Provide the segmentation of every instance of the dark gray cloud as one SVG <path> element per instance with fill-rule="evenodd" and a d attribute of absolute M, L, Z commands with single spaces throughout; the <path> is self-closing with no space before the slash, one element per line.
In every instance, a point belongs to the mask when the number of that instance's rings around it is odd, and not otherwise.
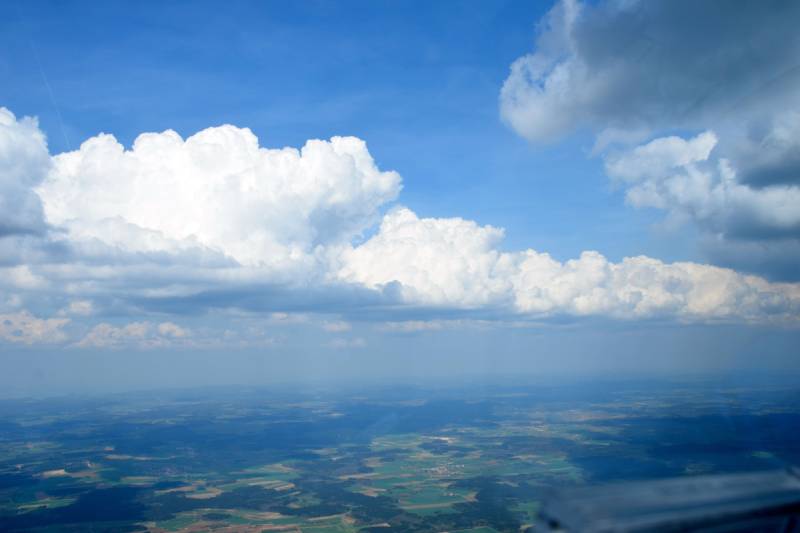
<path fill-rule="evenodd" d="M 539 28 L 536 52 L 516 60 L 501 96 L 504 117 L 521 133 L 535 141 L 552 140 L 583 126 L 598 131 L 610 128 L 645 128 L 706 127 L 730 123 L 737 128 L 745 115 L 753 123 L 765 121 L 800 101 L 797 89 L 800 79 L 800 34 L 795 30 L 800 16 L 800 4 L 791 1 L 729 2 L 675 0 L 611 1 L 592 5 L 569 1 L 557 4 Z"/>
<path fill-rule="evenodd" d="M 574 0 L 558 2 L 539 26 L 535 51 L 515 62 L 501 92 L 501 115 L 516 131 L 533 142 L 551 142 L 580 129 L 597 133 L 596 151 L 603 153 L 610 176 L 625 186 L 628 199 L 635 207 L 659 207 L 678 219 L 693 221 L 707 234 L 703 242 L 751 243 L 746 247 L 753 252 L 765 247 L 757 244 L 768 240 L 770 253 L 757 260 L 731 253 L 725 263 L 767 275 L 785 270 L 785 257 L 800 245 L 800 33 L 796 29 L 800 16 L 800 3 L 788 1 L 746 2 L 742 1 L 622 0 L 583 4 Z M 708 255 L 718 258 L 718 246 Z M 644 141 L 642 145 L 631 149 L 630 144 Z"/>
<path fill-rule="evenodd" d="M 573 32 L 576 51 L 589 69 L 589 77 L 601 79 L 606 90 L 598 96 L 594 109 L 597 118 L 614 126 L 626 126 L 639 123 L 680 126 L 704 125 L 709 121 L 725 121 L 727 115 L 771 113 L 776 103 L 773 99 L 797 101 L 796 88 L 800 79 L 800 36 L 796 29 L 800 14 L 800 3 L 789 1 L 718 1 L 666 0 L 665 1 L 611 2 L 586 7 Z"/>
<path fill-rule="evenodd" d="M 751 120 L 742 131 L 733 130 L 731 134 L 735 140 L 726 149 L 737 170 L 739 182 L 755 188 L 795 184 L 800 183 L 800 106 L 793 102 L 787 102 L 787 109 L 778 109 L 772 119 L 763 121 Z M 800 82 L 794 87 L 796 95 L 800 95 Z"/>
<path fill-rule="evenodd" d="M 795 282 L 800 281 L 800 243 L 796 240 L 736 240 L 706 236 L 701 244 L 711 260 L 720 265 L 739 268 L 751 272 L 760 272 L 770 279 L 778 281 Z"/>

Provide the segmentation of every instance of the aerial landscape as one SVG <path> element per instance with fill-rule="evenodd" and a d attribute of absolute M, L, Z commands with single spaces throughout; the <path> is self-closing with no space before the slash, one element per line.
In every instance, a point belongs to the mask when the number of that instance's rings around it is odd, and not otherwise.
<path fill-rule="evenodd" d="M 6 0 L 0 11 L 0 532 L 290 532 L 294 533 L 723 532 L 800 532 L 800 31 L 800 0 L 230 0 Z"/>
<path fill-rule="evenodd" d="M 1 402 L 4 435 L 0 441 L 0 531 L 299 531 L 315 533 L 369 531 L 521 531 L 532 526 L 540 497 L 548 488 L 686 475 L 781 468 L 800 462 L 800 391 L 797 387 L 735 387 L 691 380 L 680 382 L 616 382 L 517 386 L 439 387 L 401 386 L 309 392 L 271 389 L 191 389 L 105 397 Z"/>

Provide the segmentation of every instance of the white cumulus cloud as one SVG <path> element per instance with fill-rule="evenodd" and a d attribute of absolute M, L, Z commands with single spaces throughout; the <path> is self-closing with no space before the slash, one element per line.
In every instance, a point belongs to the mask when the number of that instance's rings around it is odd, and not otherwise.
<path fill-rule="evenodd" d="M 28 117 L 18 120 L 13 113 L 4 107 L 0 107 L 0 237 L 13 234 L 40 233 L 45 229 L 40 200 L 32 189 L 45 177 L 51 162 L 44 135 L 40 130 L 36 119 Z"/>
<path fill-rule="evenodd" d="M 262 148 L 250 130 L 225 126 L 207 129 L 184 140 L 173 132 L 140 135 L 129 151 L 108 134 L 90 138 L 76 151 L 58 155 L 36 169 L 49 169 L 44 181 L 17 179 L 19 187 L 42 198 L 49 230 L 32 238 L 42 240 L 37 251 L 18 255 L 23 262 L 0 267 L 0 289 L 19 296 L 19 303 L 51 307 L 50 315 L 67 315 L 91 328 L 75 345 L 98 348 L 214 345 L 214 333 L 186 329 L 171 317 L 151 319 L 150 310 L 163 314 L 215 309 L 245 312 L 266 324 L 292 326 L 318 313 L 341 320 L 320 324 L 331 333 L 348 331 L 350 315 L 380 308 L 382 322 L 405 324 L 396 329 L 431 329 L 462 320 L 510 320 L 592 316 L 631 319 L 655 318 L 683 321 L 797 322 L 800 297 L 797 284 L 774 283 L 726 269 L 695 263 L 664 263 L 654 258 L 632 257 L 616 263 L 591 250 L 564 262 L 536 250 L 509 251 L 502 249 L 503 229 L 460 218 L 422 218 L 406 207 L 380 214 L 398 195 L 402 183 L 397 173 L 379 170 L 361 139 L 335 137 L 329 141 L 310 141 L 300 150 Z M 747 200 L 763 231 L 795 226 L 796 204 L 788 193 L 773 198 L 772 188 L 750 189 L 729 179 L 715 155 L 717 139 L 710 131 L 688 140 L 677 137 L 659 139 L 635 149 L 607 155 L 608 172 L 628 189 L 631 201 L 699 214 L 726 227 Z M 9 340 L 62 338 L 66 318 L 39 319 L 27 314 L 8 314 L 4 331 Z M 26 154 L 26 145 L 43 147 L 43 136 L 33 120 L 12 121 L 24 125 L 8 153 Z M 123 325 L 108 323 L 107 312 L 141 318 Z M 783 200 L 786 210 L 774 208 Z"/>
<path fill-rule="evenodd" d="M 173 346 L 180 341 L 188 340 L 191 332 L 171 322 L 165 322 L 154 324 L 148 321 L 138 321 L 119 326 L 115 326 L 109 323 L 100 323 L 93 327 L 75 346 L 83 348 L 95 348 L 116 349 L 128 347 L 139 348 L 155 348 Z"/>
<path fill-rule="evenodd" d="M 62 328 L 71 321 L 65 318 L 57 318 L 41 319 L 24 310 L 20 312 L 0 314 L 0 338 L 4 341 L 29 345 L 38 344 L 61 343 L 67 338 Z"/>
<path fill-rule="evenodd" d="M 25 289 L 32 290 L 42 288 L 48 286 L 48 280 L 34 271 L 29 265 L 17 265 L 10 267 L 0 267 L 0 286 L 15 289 Z"/>
<path fill-rule="evenodd" d="M 681 320 L 796 320 L 800 307 L 800 286 L 796 284 L 773 284 L 755 276 L 742 275 L 732 270 L 694 263 L 667 264 L 649 257 L 633 257 L 614 264 L 597 252 L 585 252 L 577 259 L 559 262 L 547 254 L 534 251 L 503 252 L 498 248 L 503 232 L 490 226 L 483 227 L 461 219 L 421 219 L 408 209 L 400 209 L 386 215 L 378 233 L 365 243 L 345 253 L 338 275 L 343 279 L 376 288 L 397 284 L 405 303 L 464 309 L 492 306 L 534 316 L 610 316 L 618 318 L 671 318 Z"/>
<path fill-rule="evenodd" d="M 87 316 L 91 315 L 94 311 L 94 308 L 92 302 L 87 300 L 74 300 L 69 303 L 69 305 L 60 311 L 60 314 L 68 315 Z"/>
<path fill-rule="evenodd" d="M 626 184 L 628 202 L 637 207 L 653 207 L 666 210 L 674 216 L 696 221 L 714 233 L 741 238 L 771 238 L 788 236 L 800 233 L 800 187 L 792 185 L 775 185 L 765 188 L 755 188 L 737 180 L 735 170 L 726 159 L 714 159 L 710 156 L 718 140 L 712 132 L 705 132 L 688 141 L 676 136 L 660 138 L 608 159 L 605 167 L 609 176 Z"/>
<path fill-rule="evenodd" d="M 183 338 L 189 336 L 191 332 L 187 329 L 177 325 L 177 324 L 170 322 L 164 322 L 159 324 L 157 328 L 158 332 L 162 336 L 166 337 L 179 338 Z"/>
<path fill-rule="evenodd" d="M 397 282 L 406 301 L 434 305 L 457 305 L 461 307 L 473 307 L 494 303 L 509 287 L 509 280 L 496 270 L 503 268 L 501 257 L 495 246 L 503 239 L 503 230 L 489 226 L 481 227 L 473 221 L 456 218 L 419 218 L 409 209 L 401 208 L 388 213 L 384 218 L 376 235 L 361 245 L 342 253 L 342 265 L 337 274 L 340 279 L 376 288 Z"/>
<path fill-rule="evenodd" d="M 800 287 L 796 284 L 781 284 L 769 283 L 759 277 L 743 275 L 729 269 L 687 262 L 667 264 L 649 257 L 629 257 L 618 263 L 611 262 L 597 252 L 584 252 L 579 258 L 561 263 L 544 254 L 528 251 L 521 255 L 515 280 L 516 306 L 521 311 L 531 313 L 610 316 L 621 318 L 671 317 L 682 321 L 725 320 L 757 321 L 771 318 L 795 321 L 800 311 Z"/>
<path fill-rule="evenodd" d="M 49 223 L 68 228 L 72 239 L 85 240 L 95 239 L 128 251 L 173 251 L 199 246 L 223 253 L 245 266 L 265 266 L 275 270 L 301 268 L 312 262 L 316 247 L 348 242 L 371 224 L 380 206 L 396 197 L 400 189 L 400 175 L 378 170 L 363 141 L 352 137 L 333 137 L 330 141 L 310 140 L 301 148 L 268 149 L 260 147 L 257 138 L 249 129 L 225 126 L 206 129 L 184 140 L 175 131 L 141 134 L 128 151 L 112 135 L 102 134 L 85 141 L 78 150 L 53 157 L 53 169 L 38 189 Z"/>

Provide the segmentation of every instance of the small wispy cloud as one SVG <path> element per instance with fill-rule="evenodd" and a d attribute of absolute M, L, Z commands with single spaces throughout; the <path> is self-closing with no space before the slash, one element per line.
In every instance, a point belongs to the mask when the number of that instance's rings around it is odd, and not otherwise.
<path fill-rule="evenodd" d="M 333 339 L 326 343 L 326 346 L 337 350 L 344 349 L 358 349 L 366 347 L 367 345 L 366 341 L 360 337 L 353 338 L 337 338 Z"/>

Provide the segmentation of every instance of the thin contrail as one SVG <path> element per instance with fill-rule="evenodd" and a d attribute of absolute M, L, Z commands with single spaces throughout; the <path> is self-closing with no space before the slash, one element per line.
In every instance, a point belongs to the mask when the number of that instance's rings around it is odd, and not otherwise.
<path fill-rule="evenodd" d="M 46 89 L 52 105 L 54 109 L 59 123 L 59 127 L 68 151 L 72 151 L 72 146 L 67 135 L 66 130 L 60 109 L 55 99 L 52 89 L 40 60 L 38 52 L 33 40 L 32 34 L 26 26 L 19 6 L 19 2 L 16 2 L 15 5 L 20 25 L 28 35 L 29 44 L 44 85 Z"/>

